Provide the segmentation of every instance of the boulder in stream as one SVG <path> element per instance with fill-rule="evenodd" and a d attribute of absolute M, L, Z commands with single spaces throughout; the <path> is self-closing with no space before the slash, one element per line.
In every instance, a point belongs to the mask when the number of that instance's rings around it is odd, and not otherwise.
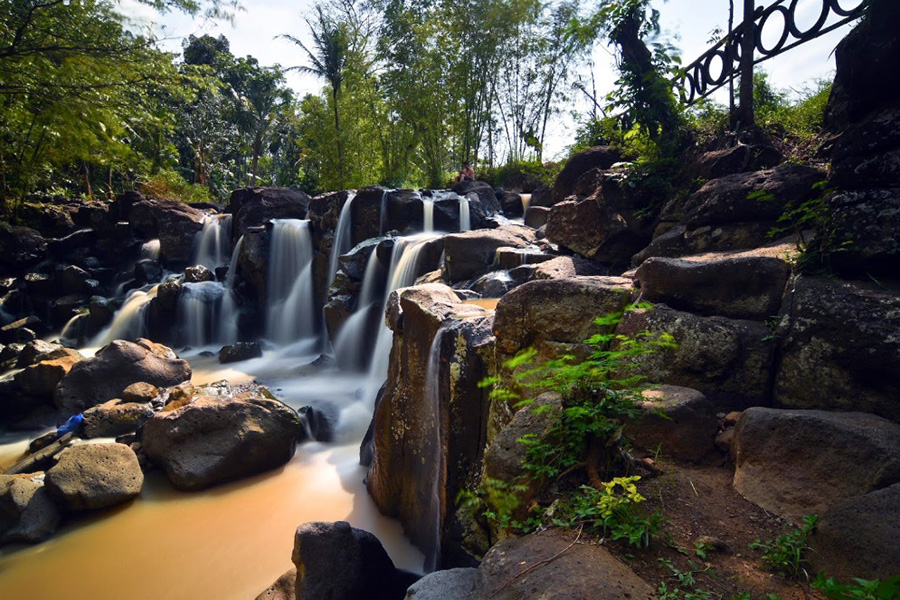
<path fill-rule="evenodd" d="M 304 434 L 303 424 L 297 412 L 274 398 L 265 389 L 254 385 L 232 387 L 224 382 L 194 389 L 181 395 L 144 424 L 142 431 L 143 448 L 149 458 L 164 469 L 171 482 L 179 489 L 196 490 L 259 473 L 281 466 L 293 456 L 296 444 Z"/>
<path fill-rule="evenodd" d="M 15 475 L 0 475 L 0 543 L 11 542 L 38 542 L 45 539 L 54 532 L 61 519 L 59 510 L 45 489 L 43 472 Z"/>
<path fill-rule="evenodd" d="M 58 463 L 46 472 L 45 484 L 49 492 L 69 511 L 95 510 L 112 506 L 129 500 L 139 495 L 143 484 L 143 474 L 136 455 L 130 447 L 123 444 L 113 443 L 75 445 L 65 450 L 59 456 Z"/>
<path fill-rule="evenodd" d="M 370 533 L 350 526 L 346 521 L 330 522 L 312 522 L 301 525 L 296 532 L 292 559 L 297 569 L 296 588 L 296 598 L 304 599 L 357 600 L 363 598 L 370 600 L 399 600 L 403 598 L 408 587 L 418 579 L 416 575 L 397 569 L 377 538 Z"/>
<path fill-rule="evenodd" d="M 115 340 L 97 352 L 95 357 L 78 362 L 59 383 L 54 398 L 58 407 L 68 413 L 76 413 L 111 399 L 120 397 L 125 388 L 136 382 L 143 382 L 162 387 L 168 387 L 190 379 L 191 369 L 187 361 L 175 358 L 173 352 L 164 346 L 150 342 L 143 345 L 122 340 Z"/>

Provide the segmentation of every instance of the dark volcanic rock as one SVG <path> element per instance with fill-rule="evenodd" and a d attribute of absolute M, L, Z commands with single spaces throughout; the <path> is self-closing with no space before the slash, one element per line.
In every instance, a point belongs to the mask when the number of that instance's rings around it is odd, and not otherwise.
<path fill-rule="evenodd" d="M 11 226 L 5 222 L 0 224 L 0 265 L 7 270 L 17 270 L 29 267 L 44 259 L 47 254 L 47 243 L 38 231 L 24 227 Z"/>
<path fill-rule="evenodd" d="M 572 544 L 573 531 L 551 530 L 543 533 L 504 540 L 490 549 L 479 567 L 475 589 L 470 598 L 490 598 L 494 600 L 519 600 L 523 598 L 539 598 L 543 600 L 572 600 L 576 599 L 609 600 L 649 600 L 656 597 L 654 590 L 628 567 L 602 546 L 586 544 Z"/>
<path fill-rule="evenodd" d="M 735 463 L 734 488 L 746 498 L 765 509 L 798 522 L 803 515 L 821 514 L 841 500 L 882 488 L 900 482 L 900 425 L 877 416 L 864 413 L 842 413 L 813 410 L 780 410 L 754 407 L 745 411 L 736 427 L 732 447 Z"/>
<path fill-rule="evenodd" d="M 553 186 L 551 196 L 551 204 L 555 204 L 564 200 L 573 193 L 576 183 L 581 176 L 594 168 L 607 169 L 622 159 L 619 151 L 611 147 L 605 146 L 598 146 L 581 151 L 570 157 L 566 164 L 560 172 Z"/>
<path fill-rule="evenodd" d="M 42 541 L 54 532 L 61 519 L 59 510 L 44 487 L 44 472 L 16 475 L 0 475 L 0 543 L 9 542 L 24 542 L 29 543 Z"/>
<path fill-rule="evenodd" d="M 809 540 L 810 549 L 809 560 L 815 572 L 825 571 L 828 575 L 849 583 L 853 578 L 884 579 L 897 575 L 900 562 L 900 545 L 896 544 L 900 536 L 900 520 L 896 519 L 900 511 L 900 483 L 889 487 L 838 502 L 820 516 Z"/>
<path fill-rule="evenodd" d="M 70 511 L 92 510 L 109 507 L 129 500 L 140 494 L 143 482 L 143 475 L 137 457 L 131 448 L 122 444 L 113 443 L 109 444 L 88 444 L 71 447 L 62 452 L 56 465 L 47 471 L 45 480 L 48 491 Z"/>
<path fill-rule="evenodd" d="M 635 446 L 653 452 L 661 452 L 662 456 L 681 460 L 694 461 L 700 459 L 712 450 L 717 427 L 716 413 L 712 404 L 701 392 L 687 388 L 665 385 L 642 391 L 642 400 L 637 404 L 642 412 L 641 416 L 626 427 L 626 433 Z"/>
<path fill-rule="evenodd" d="M 780 362 L 775 385 L 775 400 L 779 405 L 792 408 L 808 408 L 870 412 L 900 422 L 900 386 L 896 374 L 900 372 L 900 296 L 871 283 L 842 281 L 816 277 L 801 277 L 795 281 L 789 313 L 777 332 L 780 338 Z"/>
<path fill-rule="evenodd" d="M 773 344 L 771 332 L 763 323 L 745 320 L 735 320 L 717 316 L 705 317 L 674 310 L 664 305 L 656 305 L 652 308 L 627 312 L 616 333 L 633 337 L 640 332 L 671 335 L 678 348 L 658 350 L 636 358 L 634 374 L 643 375 L 648 382 L 680 386 L 699 390 L 711 400 L 718 411 L 723 411 L 769 405 L 771 401 L 769 384 L 773 367 Z"/>
<path fill-rule="evenodd" d="M 303 434 L 303 426 L 299 416 L 293 409 L 276 400 L 265 397 L 262 390 L 252 389 L 237 393 L 226 385 L 215 384 L 195 391 L 192 398 L 173 402 L 146 422 L 142 429 L 143 448 L 149 458 L 164 469 L 171 482 L 180 489 L 195 490 L 259 473 L 281 466 L 293 456 L 296 443 Z"/>
<path fill-rule="evenodd" d="M 221 348 L 218 357 L 220 363 L 223 364 L 241 361 L 262 356 L 262 350 L 259 342 L 238 342 L 232 345 L 227 345 Z"/>
<path fill-rule="evenodd" d="M 523 227 L 505 226 L 498 229 L 488 230 L 478 230 L 444 236 L 445 265 L 448 279 L 451 283 L 467 280 L 485 274 L 493 265 L 497 249 L 504 247 L 523 248 L 534 241 L 533 232 Z"/>
<path fill-rule="evenodd" d="M 158 238 L 160 242 L 160 259 L 169 264 L 186 264 L 190 259 L 193 252 L 194 235 L 202 230 L 205 213 L 179 201 L 163 199 L 148 198 L 133 203 L 128 212 L 128 219 L 131 225 L 147 239 Z"/>
<path fill-rule="evenodd" d="M 292 559 L 297 569 L 296 588 L 296 598 L 343 600 L 358 600 L 364 598 L 374 600 L 399 600 L 403 598 L 407 588 L 419 577 L 397 570 L 378 539 L 370 533 L 350 526 L 347 522 L 339 521 L 334 523 L 314 522 L 303 524 L 296 531 Z"/>
<path fill-rule="evenodd" d="M 191 366 L 184 360 L 160 356 L 155 346 L 153 351 L 146 346 L 118 339 L 97 352 L 95 357 L 84 360 L 75 365 L 62 380 L 56 390 L 54 399 L 58 407 L 69 413 L 78 413 L 89 407 L 120 396 L 125 388 L 136 382 L 146 382 L 163 388 L 191 379 Z"/>
<path fill-rule="evenodd" d="M 635 276 L 641 288 L 642 298 L 650 302 L 667 304 L 673 308 L 708 315 L 764 320 L 778 313 L 791 270 L 786 255 L 796 247 L 788 244 L 780 247 L 737 253 L 715 253 L 682 258 L 650 258 L 642 263 Z"/>
<path fill-rule="evenodd" d="M 235 241 L 247 232 L 248 228 L 262 225 L 272 219 L 306 219 L 310 200 L 306 194 L 300 191 L 287 188 L 271 187 L 248 187 L 234 190 L 231 195 L 229 202 L 228 211 L 233 214 L 232 234 Z"/>

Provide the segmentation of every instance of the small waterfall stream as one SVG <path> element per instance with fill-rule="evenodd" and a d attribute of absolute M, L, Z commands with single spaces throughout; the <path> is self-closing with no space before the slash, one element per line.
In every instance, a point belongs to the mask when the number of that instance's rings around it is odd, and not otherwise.
<path fill-rule="evenodd" d="M 228 214 L 208 215 L 204 218 L 202 229 L 195 239 L 193 259 L 193 264 L 200 265 L 212 270 L 225 264 L 230 254 L 232 231 L 232 215 Z"/>
<path fill-rule="evenodd" d="M 341 210 L 335 231 L 329 261 L 329 274 L 327 282 L 326 289 L 331 286 L 339 266 L 339 259 L 341 255 L 349 251 L 352 247 L 352 205 L 355 198 L 355 193 L 348 191 L 348 196 Z"/>
<path fill-rule="evenodd" d="M 267 338 L 278 343 L 287 343 L 315 335 L 317 316 L 315 312 L 312 268 L 313 254 L 312 238 L 308 220 L 279 219 L 273 221 L 268 274 L 266 333 Z"/>
<path fill-rule="evenodd" d="M 437 569 L 441 559 L 441 531 L 443 524 L 443 517 L 440 496 L 440 491 L 444 483 L 444 471 L 442 445 L 442 412 L 440 404 L 441 400 L 441 365 L 440 360 L 442 339 L 445 330 L 443 324 L 435 335 L 430 348 L 426 373 L 423 422 L 432 425 L 432 435 L 423 449 L 423 470 L 426 477 L 420 489 L 422 496 L 421 500 L 429 535 L 428 547 L 424 548 L 425 558 L 425 572 L 432 572 Z"/>
<path fill-rule="evenodd" d="M 459 226 L 460 232 L 468 231 L 471 230 L 471 217 L 470 212 L 469 199 L 464 196 L 460 196 L 459 201 Z"/>

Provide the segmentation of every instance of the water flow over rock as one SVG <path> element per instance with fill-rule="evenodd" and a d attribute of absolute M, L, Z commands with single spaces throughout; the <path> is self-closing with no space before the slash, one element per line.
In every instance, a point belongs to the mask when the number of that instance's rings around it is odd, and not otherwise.
<path fill-rule="evenodd" d="M 313 259 L 312 239 L 308 220 L 280 219 L 273 221 L 268 280 L 268 300 L 266 334 L 270 340 L 280 343 L 285 343 L 314 336 L 316 328 L 316 318 L 314 306 L 312 263 Z"/>

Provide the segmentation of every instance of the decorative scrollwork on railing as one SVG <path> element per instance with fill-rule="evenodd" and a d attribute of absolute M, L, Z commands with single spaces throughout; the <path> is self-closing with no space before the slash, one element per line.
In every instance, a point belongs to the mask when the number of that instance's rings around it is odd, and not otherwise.
<path fill-rule="evenodd" d="M 798 25 L 797 10 L 801 0 L 778 0 L 769 6 L 757 8 L 749 24 L 754 38 L 755 64 L 776 56 L 796 46 L 816 38 L 862 16 L 869 0 L 860 0 L 853 8 L 847 8 L 848 0 L 820 0 L 821 6 L 817 20 L 810 26 L 802 30 Z M 732 33 L 721 40 L 684 69 L 673 84 L 683 103 L 689 104 L 714 92 L 740 73 L 742 39 L 748 23 L 742 23 L 733 29 Z M 782 27 L 777 36 L 769 35 L 778 25 Z M 828 23 L 833 14 L 839 19 L 835 22 Z M 765 40 L 770 40 L 767 46 Z"/>

